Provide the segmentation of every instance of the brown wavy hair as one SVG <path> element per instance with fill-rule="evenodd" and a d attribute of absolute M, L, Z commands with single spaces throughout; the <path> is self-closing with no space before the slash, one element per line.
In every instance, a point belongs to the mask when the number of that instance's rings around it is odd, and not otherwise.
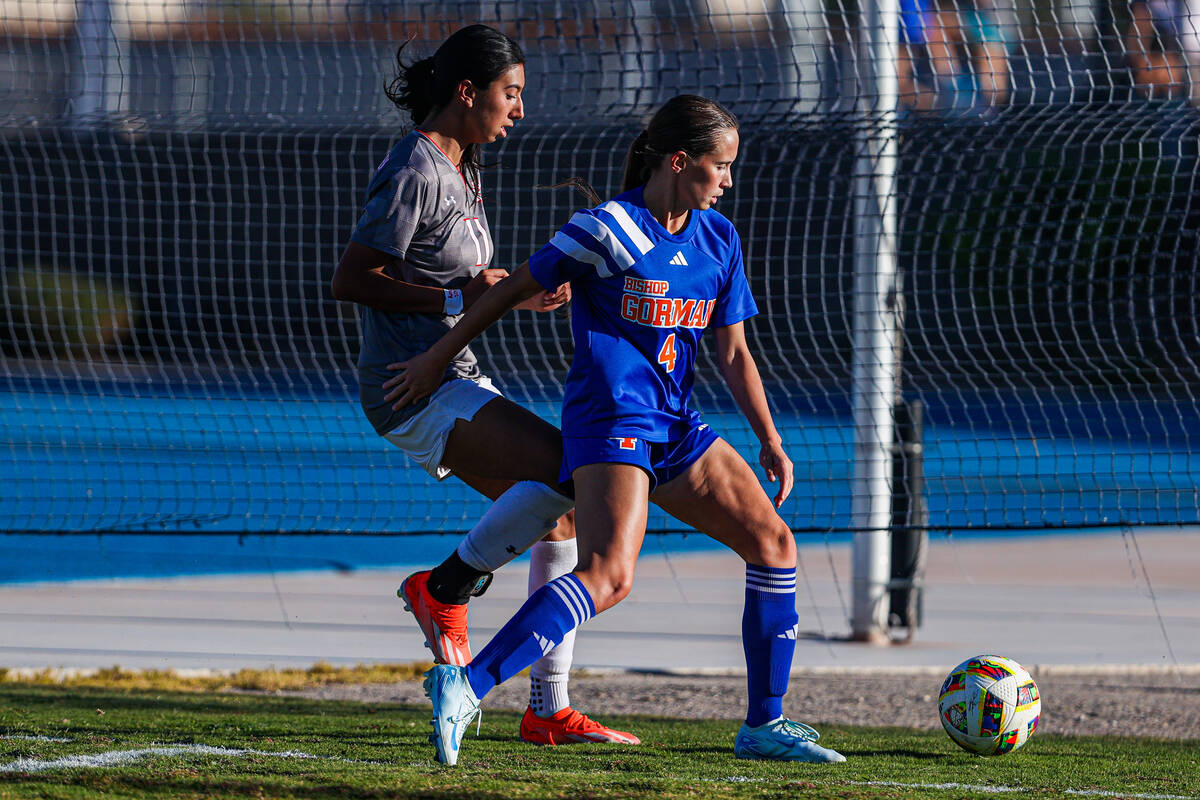
<path fill-rule="evenodd" d="M 737 118 L 718 102 L 700 96 L 687 94 L 677 96 L 668 101 L 654 114 L 647 126 L 632 142 L 626 157 L 622 186 L 622 193 L 646 182 L 665 156 L 681 151 L 693 159 L 715 152 L 725 131 L 740 127 Z"/>

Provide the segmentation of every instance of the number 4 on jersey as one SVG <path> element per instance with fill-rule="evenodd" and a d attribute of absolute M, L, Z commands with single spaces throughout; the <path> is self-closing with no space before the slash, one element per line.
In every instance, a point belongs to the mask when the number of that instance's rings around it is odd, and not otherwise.
<path fill-rule="evenodd" d="M 671 332 L 665 340 L 658 354 L 658 363 L 662 364 L 669 373 L 674 371 L 677 355 L 675 347 L 676 334 Z"/>

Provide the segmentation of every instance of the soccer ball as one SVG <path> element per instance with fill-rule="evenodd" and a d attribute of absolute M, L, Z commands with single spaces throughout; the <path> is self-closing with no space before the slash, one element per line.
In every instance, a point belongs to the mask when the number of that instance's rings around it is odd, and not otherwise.
<path fill-rule="evenodd" d="M 938 698 L 939 718 L 949 737 L 963 749 L 980 756 L 994 756 L 1009 753 L 1021 747 L 1034 733 L 1038 725 L 1041 707 L 1039 690 L 1029 673 L 1018 663 L 1010 659 L 994 655 L 980 655 L 965 661 L 954 668 L 942 684 Z"/>

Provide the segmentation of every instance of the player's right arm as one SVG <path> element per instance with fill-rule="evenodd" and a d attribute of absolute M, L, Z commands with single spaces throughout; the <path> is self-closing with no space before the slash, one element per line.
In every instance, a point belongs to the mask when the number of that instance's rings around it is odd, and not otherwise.
<path fill-rule="evenodd" d="M 526 262 L 512 274 L 490 288 L 466 312 L 459 321 L 428 350 L 406 361 L 389 364 L 388 369 L 399 370 L 398 375 L 385 382 L 383 388 L 389 390 L 384 399 L 393 402 L 393 409 L 397 410 L 430 394 L 438 388 L 443 381 L 446 367 L 458 352 L 469 345 L 475 338 L 517 305 L 547 290 L 533 277 Z"/>
<path fill-rule="evenodd" d="M 794 465 L 784 451 L 781 437 L 774 424 L 759 371 L 747 343 L 743 322 L 715 328 L 717 343 L 717 365 L 737 404 L 760 442 L 759 460 L 770 482 L 780 481 L 779 489 L 774 498 L 774 506 L 779 509 L 794 487 Z"/>
<path fill-rule="evenodd" d="M 394 313 L 442 313 L 446 302 L 445 290 L 439 288 L 409 283 L 392 278 L 383 271 L 393 256 L 352 240 L 347 246 L 335 271 L 331 284 L 332 296 L 338 300 L 354 302 L 382 311 Z M 504 269 L 491 268 L 483 270 L 462 288 L 464 308 L 469 307 L 492 285 L 504 279 L 508 275 Z"/>

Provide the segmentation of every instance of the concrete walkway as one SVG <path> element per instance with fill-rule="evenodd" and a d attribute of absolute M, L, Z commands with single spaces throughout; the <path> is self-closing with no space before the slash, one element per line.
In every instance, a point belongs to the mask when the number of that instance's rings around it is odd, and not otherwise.
<path fill-rule="evenodd" d="M 1200 666 L 1200 530 L 1162 530 L 1077 536 L 1014 537 L 965 542 L 933 536 L 926 575 L 925 622 L 909 645 L 872 646 L 846 641 L 851 590 L 849 546 L 820 544 L 803 548 L 798 599 L 801 632 L 795 668 L 946 668 L 982 651 L 1006 654 L 1029 666 Z M 420 632 L 393 593 L 408 569 L 348 573 L 286 574 L 0 586 L 0 667 L 225 669 L 429 660 Z M 743 669 L 739 635 L 743 590 L 743 564 L 730 553 L 656 556 L 652 538 L 641 561 L 634 593 L 625 603 L 587 623 L 577 640 L 577 667 L 698 671 Z M 472 603 L 473 643 L 480 648 L 525 597 L 525 567 L 517 565 L 500 572 L 486 597 Z"/>

